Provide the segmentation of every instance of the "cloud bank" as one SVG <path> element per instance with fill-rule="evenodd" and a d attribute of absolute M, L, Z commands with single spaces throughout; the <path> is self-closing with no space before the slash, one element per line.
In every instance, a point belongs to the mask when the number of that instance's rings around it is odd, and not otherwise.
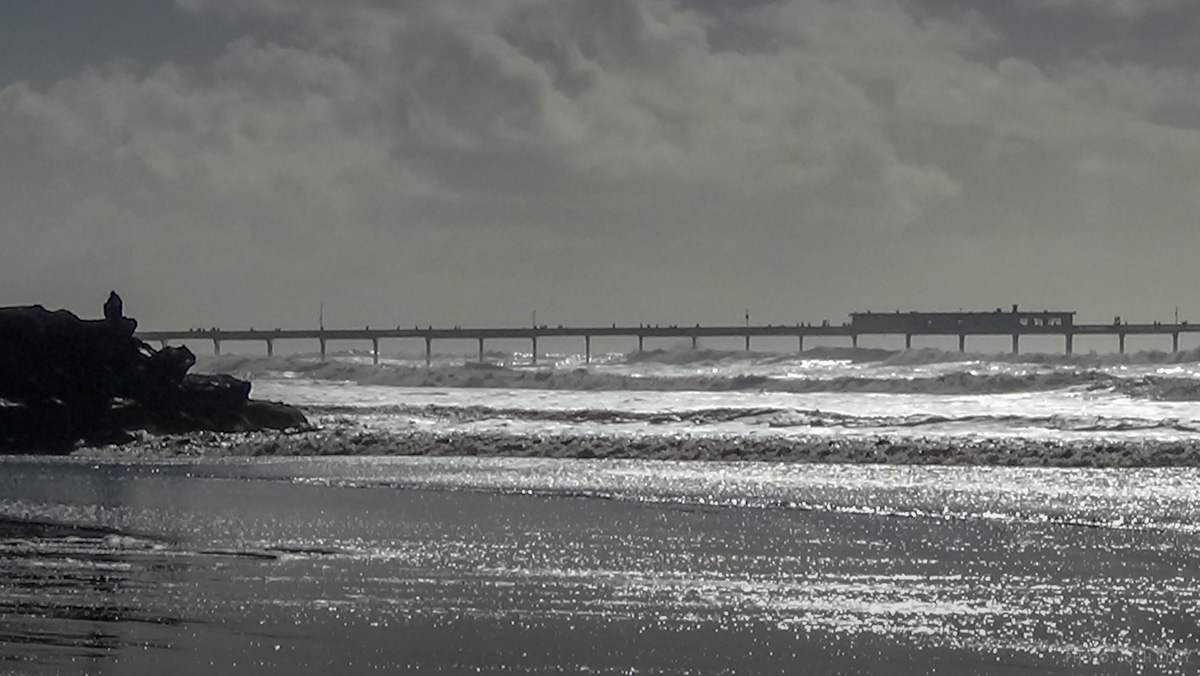
<path fill-rule="evenodd" d="M 536 308 L 551 323 L 734 321 L 748 305 L 766 322 L 811 320 L 859 309 L 989 307 L 1020 301 L 1136 316 L 1184 302 L 1166 291 L 1196 286 L 1188 251 L 1197 244 L 1195 175 L 1200 168 L 1198 72 L 1184 66 L 1101 59 L 1085 48 L 1050 62 L 1022 54 L 983 10 L 934 11 L 883 0 L 766 2 L 714 7 L 661 0 L 445 0 L 402 3 L 179 0 L 180 11 L 248 27 L 213 60 L 199 63 L 105 62 L 43 88 L 17 81 L 0 89 L 0 189 L 6 245 L 0 272 L 7 302 L 46 302 L 85 310 L 119 287 L 156 327 L 310 325 L 322 301 L 330 322 L 344 324 L 516 324 Z M 1141 15 L 1148 3 L 1075 0 L 1118 17 Z M 1042 7 L 1063 7 L 1067 0 L 1038 0 Z"/>

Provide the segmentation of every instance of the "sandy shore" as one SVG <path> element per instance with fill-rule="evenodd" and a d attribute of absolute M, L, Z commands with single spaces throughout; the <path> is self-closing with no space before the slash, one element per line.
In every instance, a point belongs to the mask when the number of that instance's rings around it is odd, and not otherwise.
<path fill-rule="evenodd" d="M 883 511 L 767 506 L 753 485 L 730 482 L 725 504 L 668 499 L 700 479 L 692 463 L 662 463 L 638 470 L 618 462 L 378 462 L 377 457 L 287 461 L 105 462 L 9 458 L 0 474 L 0 608 L 0 643 L 6 647 L 0 674 L 410 674 L 739 676 L 765 674 L 1143 674 L 1196 674 L 1200 658 L 1194 611 L 1200 598 L 1200 536 L 1189 530 L 1100 525 L 1064 511 L 1063 494 L 1045 495 L 1016 477 L 999 494 L 966 471 L 940 473 L 948 488 L 933 495 L 914 484 L 882 482 L 869 467 L 811 476 L 786 490 L 797 505 L 848 492 Z M 1080 494 L 1065 493 L 1066 506 L 1094 508 L 1097 495 L 1113 489 L 1108 477 L 1092 476 L 1072 484 Z M 550 471 L 563 490 L 555 494 L 531 492 L 505 479 Z M 932 511 L 952 494 L 986 513 L 941 517 Z M 1138 520 L 1132 501 L 1114 499 L 1111 517 Z M 1177 505 L 1157 510 L 1160 525 L 1195 513 Z M 611 499 L 603 488 L 634 487 L 627 499 Z M 744 466 L 715 468 L 730 478 L 752 468 Z"/>
<path fill-rule="evenodd" d="M 606 458 L 672 460 L 921 465 L 968 465 L 1072 467 L 1200 467 L 1200 443 L 1131 437 L 1119 440 L 1056 441 L 1013 438 L 1001 439 L 890 438 L 886 436 L 848 437 L 777 435 L 726 437 L 707 435 L 597 435 L 472 433 L 408 430 L 399 432 L 372 430 L 353 425 L 334 425 L 300 433 L 200 434 L 181 436 L 144 436 L 130 445 L 78 449 L 77 455 L 102 457 L 261 456 L 392 455 L 415 456 L 489 456 L 597 459 Z"/>

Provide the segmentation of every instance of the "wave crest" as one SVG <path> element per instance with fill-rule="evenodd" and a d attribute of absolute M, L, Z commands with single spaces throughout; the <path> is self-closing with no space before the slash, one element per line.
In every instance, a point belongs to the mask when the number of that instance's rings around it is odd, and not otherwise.
<path fill-rule="evenodd" d="M 812 374 L 803 370 L 775 369 L 787 375 L 765 375 L 732 368 L 710 368 L 702 372 L 638 373 L 619 372 L 604 366 L 590 368 L 566 366 L 534 368 L 472 363 L 444 364 L 430 367 L 390 363 L 377 366 L 363 360 L 319 360 L 303 356 L 269 357 L 234 355 L 203 358 L 197 367 L 198 371 L 233 374 L 244 378 L 302 378 L 369 385 L 416 387 L 536 389 L 594 391 L 599 390 L 694 391 L 752 391 L 806 393 L 835 392 L 846 393 L 979 395 L 1070 390 L 1113 393 L 1130 397 L 1175 401 L 1200 401 L 1200 381 L 1194 377 L 1123 375 L 1094 368 L 1044 368 L 1029 370 L 990 371 L 987 364 L 969 360 L 964 369 L 931 374 L 920 369 L 903 370 L 903 359 L 915 360 L 911 364 L 936 364 L 938 359 L 964 361 L 960 354 L 922 350 L 889 356 L 881 365 L 898 368 L 844 375 Z M 706 351 L 694 353 L 695 360 L 728 361 L 728 353 Z"/>

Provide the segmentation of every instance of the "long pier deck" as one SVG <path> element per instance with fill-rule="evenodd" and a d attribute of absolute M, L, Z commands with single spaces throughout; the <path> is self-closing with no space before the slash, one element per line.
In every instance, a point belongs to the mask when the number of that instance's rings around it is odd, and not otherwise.
<path fill-rule="evenodd" d="M 1066 354 L 1072 353 L 1074 336 L 1116 336 L 1120 353 L 1125 353 L 1126 337 L 1130 335 L 1155 335 L 1172 337 L 1172 351 L 1178 351 L 1180 333 L 1200 333 L 1200 326 L 1183 323 L 1159 324 L 1076 324 L 1065 326 L 1028 326 L 1016 331 L 1002 330 L 917 330 L 901 333 L 891 330 L 865 330 L 848 323 L 840 325 L 827 324 L 694 326 L 631 326 L 472 328 L 302 329 L 244 330 L 202 329 L 179 331 L 144 331 L 137 334 L 142 340 L 164 344 L 186 341 L 212 341 L 215 354 L 220 354 L 222 342 L 265 342 L 268 355 L 273 355 L 276 341 L 317 340 L 324 359 L 329 341 L 370 341 L 375 363 L 379 362 L 379 343 L 385 339 L 424 339 L 426 364 L 431 363 L 433 340 L 478 340 L 479 360 L 483 361 L 485 341 L 503 339 L 530 340 L 534 362 L 538 361 L 538 339 L 568 337 L 584 340 L 585 359 L 590 361 L 593 337 L 636 337 L 640 353 L 647 338 L 690 339 L 694 348 L 700 338 L 743 338 L 748 351 L 754 337 L 790 337 L 796 339 L 798 350 L 803 351 L 806 338 L 829 337 L 847 338 L 855 348 L 861 335 L 904 335 L 906 348 L 911 348 L 913 336 L 958 336 L 960 351 L 965 351 L 968 336 L 1011 336 L 1013 354 L 1019 353 L 1020 339 L 1024 336 L 1063 336 Z"/>

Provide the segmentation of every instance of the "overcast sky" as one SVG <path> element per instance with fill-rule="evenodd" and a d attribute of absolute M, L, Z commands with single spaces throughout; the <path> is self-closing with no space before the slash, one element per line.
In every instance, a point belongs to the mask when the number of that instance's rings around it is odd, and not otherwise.
<path fill-rule="evenodd" d="M 540 324 L 739 323 L 747 307 L 757 324 L 844 319 L 850 311 L 988 309 L 1003 306 L 1080 310 L 1080 321 L 1169 320 L 1176 304 L 1182 317 L 1200 321 L 1200 4 L 1191 0 L 337 0 L 7 0 L 0 10 L 0 305 L 40 303 L 95 317 L 111 287 L 145 328 L 314 326 L 322 302 L 327 326 L 525 325 L 535 309 Z"/>

